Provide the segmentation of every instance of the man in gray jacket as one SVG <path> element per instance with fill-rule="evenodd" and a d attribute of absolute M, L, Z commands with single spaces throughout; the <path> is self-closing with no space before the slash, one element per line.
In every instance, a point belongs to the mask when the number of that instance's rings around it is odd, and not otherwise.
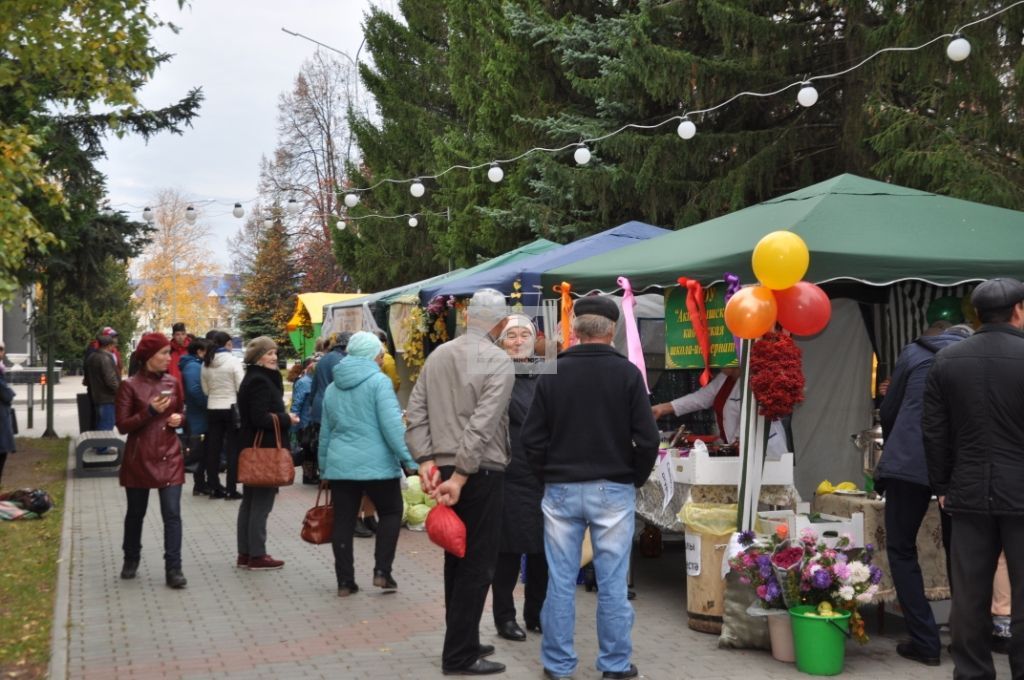
<path fill-rule="evenodd" d="M 462 559 L 445 552 L 446 631 L 442 659 L 442 672 L 447 675 L 482 675 L 504 672 L 505 665 L 482 658 L 494 652 L 493 646 L 480 646 L 479 626 L 498 555 L 503 497 L 503 477 L 509 454 L 507 410 L 514 384 L 514 368 L 509 356 L 494 344 L 502 329 L 507 312 L 504 295 L 490 288 L 475 292 L 467 309 L 467 333 L 440 346 L 428 357 L 408 401 L 406 443 L 420 466 L 421 485 L 440 503 L 451 506 L 466 526 L 466 554 Z"/>

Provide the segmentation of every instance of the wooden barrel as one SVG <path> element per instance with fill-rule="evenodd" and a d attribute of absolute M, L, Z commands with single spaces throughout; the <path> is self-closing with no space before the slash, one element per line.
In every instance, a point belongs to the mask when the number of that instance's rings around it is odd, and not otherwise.
<path fill-rule="evenodd" d="M 724 609 L 725 580 L 721 577 L 721 568 L 726 546 L 729 542 L 730 534 L 720 535 L 711 535 L 687 532 L 686 537 L 687 585 L 686 589 L 687 601 L 688 627 L 696 631 L 715 634 L 721 634 Z"/>

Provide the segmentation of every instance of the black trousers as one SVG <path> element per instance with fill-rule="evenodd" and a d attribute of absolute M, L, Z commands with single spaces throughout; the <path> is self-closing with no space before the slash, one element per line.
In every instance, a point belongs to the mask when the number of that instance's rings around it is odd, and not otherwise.
<path fill-rule="evenodd" d="M 951 627 L 955 680 L 989 680 L 996 677 L 991 651 L 992 627 L 991 607 L 993 579 L 1000 552 L 1005 551 L 1011 587 L 1011 638 L 1009 648 L 1011 675 L 1014 680 L 1024 680 L 1024 522 L 1020 516 L 996 516 L 985 514 L 957 513 L 952 516 L 954 538 L 951 548 L 953 580 L 956 586 L 952 596 Z"/>
<path fill-rule="evenodd" d="M 446 629 L 442 657 L 442 669 L 458 669 L 470 666 L 478 659 L 480 645 L 479 627 L 488 591 L 493 581 L 500 540 L 501 519 L 504 499 L 504 472 L 481 470 L 469 477 L 461 492 L 459 501 L 453 508 L 466 526 L 467 544 L 465 557 L 459 558 L 445 551 L 444 579 L 446 612 Z M 454 466 L 439 467 L 442 479 L 448 480 L 454 472 Z"/>
<path fill-rule="evenodd" d="M 157 489 L 164 529 L 164 551 L 165 569 L 181 569 L 182 524 L 181 515 L 181 485 L 174 485 Z M 141 554 L 141 538 L 150 492 L 149 488 L 125 488 L 127 506 L 124 524 L 124 535 L 122 547 L 125 560 L 139 561 Z"/>
<path fill-rule="evenodd" d="M 496 565 L 492 587 L 492 609 L 496 627 L 506 622 L 517 620 L 513 592 L 520 573 L 522 555 L 517 553 L 499 553 Z M 523 613 L 526 625 L 539 625 L 540 615 L 547 589 L 548 571 L 545 553 L 526 554 L 526 570 L 525 599 Z"/>
<path fill-rule="evenodd" d="M 223 490 L 219 477 L 220 455 L 223 450 L 227 459 L 227 492 L 237 492 L 238 439 L 230 409 L 212 409 L 207 411 L 208 425 L 205 442 L 206 482 L 206 488 L 212 490 Z"/>
<path fill-rule="evenodd" d="M 941 651 L 941 641 L 932 610 L 925 595 L 923 579 L 916 544 L 918 532 L 929 508 L 932 495 L 930 487 L 896 479 L 886 479 L 885 523 L 888 560 L 899 603 L 903 611 L 910 638 L 920 653 L 937 658 Z"/>
<path fill-rule="evenodd" d="M 355 581 L 353 547 L 354 530 L 363 493 L 371 498 L 376 506 L 379 517 L 375 543 L 375 570 L 391 573 L 401 526 L 403 504 L 399 478 L 379 480 L 331 480 L 330 485 L 334 515 L 332 538 L 336 576 L 339 587 Z"/>

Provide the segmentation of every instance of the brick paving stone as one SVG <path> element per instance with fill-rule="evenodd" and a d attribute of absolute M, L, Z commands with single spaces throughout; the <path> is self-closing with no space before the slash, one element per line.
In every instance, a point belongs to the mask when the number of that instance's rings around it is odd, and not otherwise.
<path fill-rule="evenodd" d="M 268 523 L 268 551 L 287 563 L 283 570 L 259 573 L 235 569 L 235 522 L 239 503 L 191 496 L 190 481 L 183 490 L 183 570 L 190 584 L 180 592 L 165 587 L 162 559 L 162 526 L 156 494 L 152 494 L 144 529 L 142 563 L 135 581 L 119 580 L 125 497 L 115 478 L 72 479 L 71 505 L 64 510 L 70 541 L 62 560 L 69 573 L 67 592 L 60 593 L 68 609 L 66 646 L 54 650 L 62 658 L 51 667 L 64 670 L 67 678 L 167 678 L 197 680 L 208 678 L 439 678 L 444 625 L 442 553 L 420 532 L 402 530 L 394 570 L 399 592 L 387 595 L 372 587 L 373 539 L 355 541 L 358 595 L 337 598 L 331 547 L 306 545 L 299 537 L 300 520 L 315 498 L 315 488 L 299 485 L 282 489 Z M 692 631 L 686 626 L 684 561 L 679 543 L 667 543 L 662 558 L 635 562 L 634 660 L 645 678 L 671 680 L 752 677 L 786 680 L 805 677 L 792 666 L 774 661 L 765 651 L 718 650 L 716 637 Z M 867 646 L 848 644 L 844 676 L 872 679 L 924 680 L 951 676 L 952 660 L 944 654 L 941 668 L 928 668 L 900 659 L 894 649 L 902 624 L 892 617 L 884 635 L 875 633 Z M 507 664 L 507 680 L 540 679 L 539 636 L 530 633 L 527 642 L 509 642 L 496 637 L 488 604 L 481 623 L 481 641 L 498 647 L 493 659 Z M 576 646 L 581 662 L 575 678 L 596 680 L 595 594 L 578 589 Z M 997 672 L 1009 678 L 1007 657 L 996 656 Z"/>

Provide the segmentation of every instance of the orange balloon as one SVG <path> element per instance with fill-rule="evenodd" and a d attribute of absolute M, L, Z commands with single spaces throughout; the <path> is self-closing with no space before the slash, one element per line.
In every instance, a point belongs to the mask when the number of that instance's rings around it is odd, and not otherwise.
<path fill-rule="evenodd" d="M 749 286 L 742 289 L 732 296 L 726 306 L 724 317 L 727 326 L 734 336 L 746 339 L 755 339 L 767 332 L 774 326 L 777 316 L 777 303 L 772 290 L 762 286 Z"/>

